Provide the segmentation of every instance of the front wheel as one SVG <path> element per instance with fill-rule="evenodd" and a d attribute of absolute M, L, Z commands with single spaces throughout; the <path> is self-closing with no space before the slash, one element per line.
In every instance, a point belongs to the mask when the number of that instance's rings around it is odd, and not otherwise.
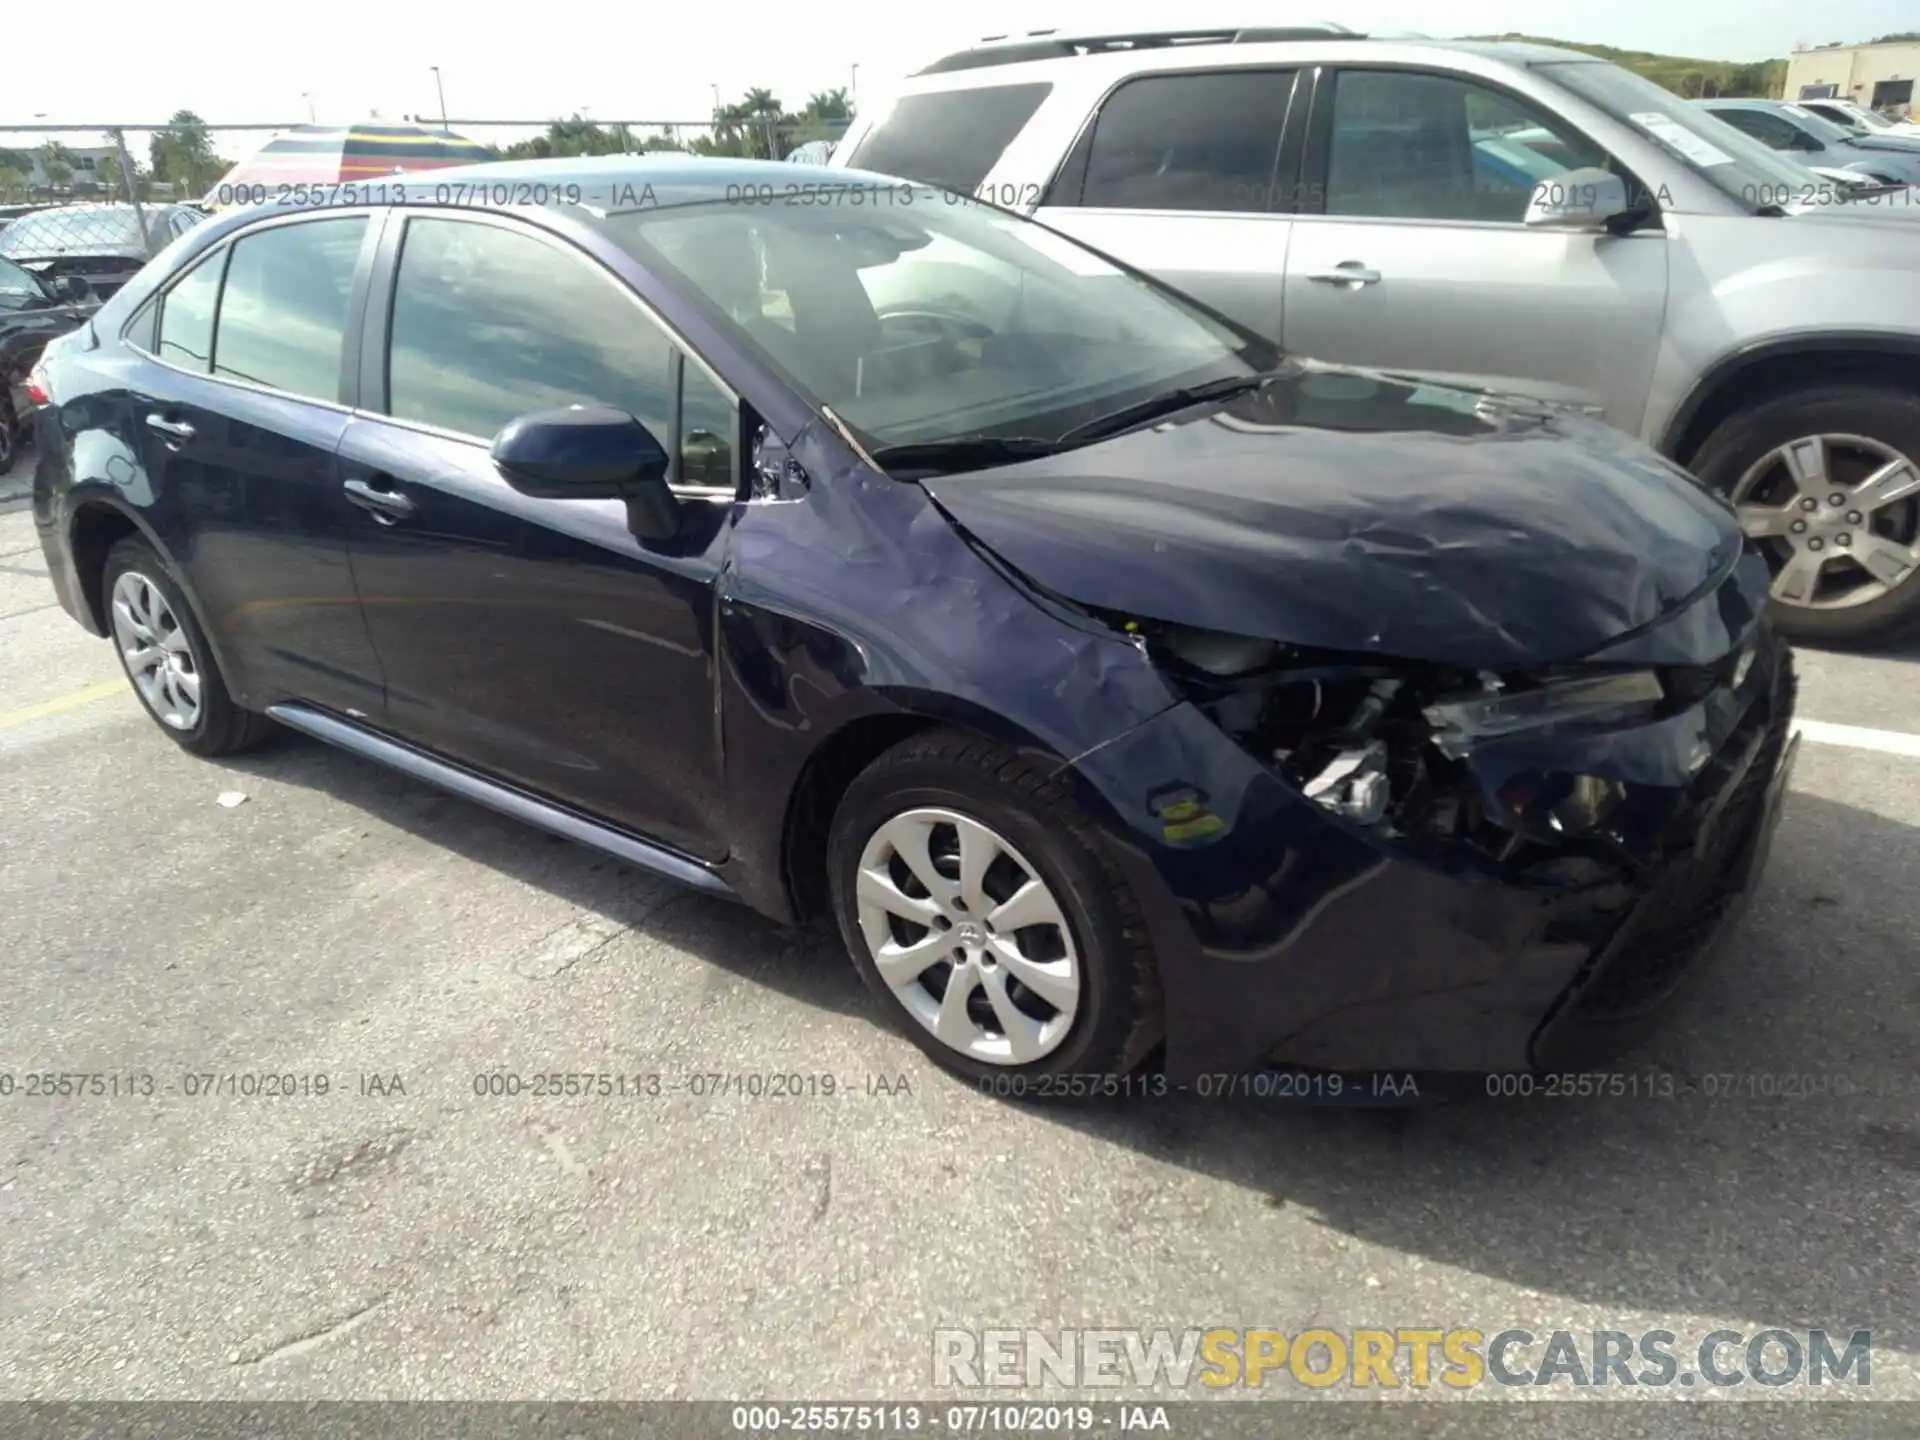
<path fill-rule="evenodd" d="M 880 757 L 852 783 L 837 810 L 829 843 L 829 874 L 839 928 L 867 985 L 894 1024 L 944 1068 L 979 1083 L 998 1076 L 1111 1078 L 1133 1072 L 1160 1036 L 1161 1011 L 1154 956 L 1136 902 L 1084 811 L 1042 769 L 998 745 L 957 731 L 937 730 L 910 738 Z"/>
<path fill-rule="evenodd" d="M 1773 571 L 1772 607 L 1777 627 L 1793 640 L 1858 645 L 1886 640 L 1920 619 L 1920 423 L 1920 396 L 1867 382 L 1817 386 L 1759 403 L 1730 417 L 1710 436 L 1693 462 L 1696 475 L 1735 504 L 1742 527 L 1767 556 Z"/>

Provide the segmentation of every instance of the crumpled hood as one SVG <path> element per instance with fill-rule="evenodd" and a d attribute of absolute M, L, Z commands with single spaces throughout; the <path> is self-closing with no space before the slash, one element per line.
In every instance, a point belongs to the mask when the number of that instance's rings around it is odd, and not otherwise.
<path fill-rule="evenodd" d="M 1083 604 L 1139 617 L 1324 647 L 1484 668 L 1572 660 L 1674 612 L 1726 573 L 1740 554 L 1742 536 L 1730 511 L 1667 461 L 1617 431 L 1525 402 L 1411 383 L 1335 367 L 1295 364 L 1264 388 L 1194 416 L 1045 459 L 921 482 L 942 508 L 987 547 L 1042 586 Z"/>

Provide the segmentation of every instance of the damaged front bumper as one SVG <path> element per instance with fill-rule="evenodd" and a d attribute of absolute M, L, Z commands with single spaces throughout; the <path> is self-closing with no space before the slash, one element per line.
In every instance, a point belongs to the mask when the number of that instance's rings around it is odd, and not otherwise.
<path fill-rule="evenodd" d="M 1216 712 L 1182 704 L 1077 762 L 1075 775 L 1117 813 L 1123 865 L 1154 933 L 1165 1000 L 1168 1074 L 1175 1080 L 1271 1067 L 1349 1075 L 1401 1072 L 1437 1079 L 1586 1065 L 1639 1041 L 1732 924 L 1763 867 L 1792 759 L 1793 672 L 1788 649 L 1726 596 L 1706 598 L 1735 623 L 1706 646 L 1713 662 L 1693 667 L 1694 690 L 1670 694 L 1656 715 L 1558 733 L 1452 737 L 1465 791 L 1481 802 L 1402 824 L 1385 778 L 1371 795 L 1350 747 L 1309 779 L 1223 729 Z M 1610 800 L 1592 827 L 1557 822 L 1569 795 Z M 1532 826 L 1520 823 L 1516 797 L 1542 800 Z M 1450 838 L 1435 839 L 1439 814 Z"/>

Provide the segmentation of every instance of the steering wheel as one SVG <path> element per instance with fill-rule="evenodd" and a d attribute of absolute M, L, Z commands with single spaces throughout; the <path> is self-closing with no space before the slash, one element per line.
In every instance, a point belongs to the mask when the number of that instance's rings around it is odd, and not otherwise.
<path fill-rule="evenodd" d="M 991 327 L 971 317 L 933 309 L 904 307 L 880 312 L 878 318 L 883 335 L 891 339 L 904 340 L 912 338 L 983 341 L 996 334 Z"/>

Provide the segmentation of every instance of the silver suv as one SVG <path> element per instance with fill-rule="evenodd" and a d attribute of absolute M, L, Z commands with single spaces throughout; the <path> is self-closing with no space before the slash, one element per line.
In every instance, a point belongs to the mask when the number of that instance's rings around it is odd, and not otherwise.
<path fill-rule="evenodd" d="M 1305 356 L 1525 394 L 1581 408 L 1641 437 L 1730 498 L 1776 568 L 1773 591 L 1782 628 L 1802 640 L 1880 640 L 1920 613 L 1920 191 L 1843 189 L 1646 80 L 1590 56 L 1536 45 L 1367 38 L 1331 25 L 1260 30 L 1005 38 L 937 60 L 866 110 L 837 150 L 832 164 L 904 176 L 1026 213 L 1169 281 Z"/>

